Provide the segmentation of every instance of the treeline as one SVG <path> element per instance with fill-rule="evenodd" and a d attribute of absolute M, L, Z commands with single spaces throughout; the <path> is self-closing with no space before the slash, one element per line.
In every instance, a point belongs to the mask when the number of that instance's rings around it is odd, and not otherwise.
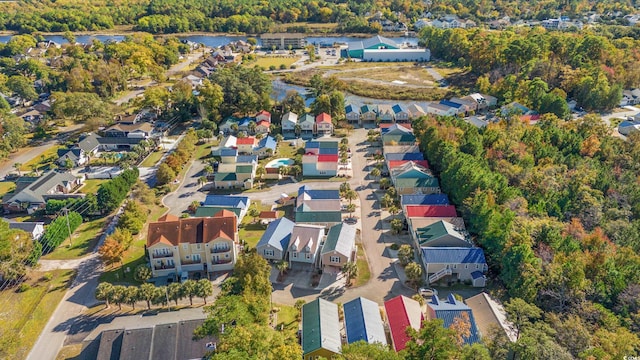
<path fill-rule="evenodd" d="M 173 152 L 165 158 L 163 162 L 158 167 L 156 174 L 157 185 L 164 185 L 169 183 L 175 179 L 177 175 L 181 172 L 183 168 L 193 156 L 198 138 L 194 129 L 189 129 L 183 138 L 178 144 Z"/>
<path fill-rule="evenodd" d="M 70 238 L 74 231 L 81 225 L 83 220 L 81 215 L 77 212 L 71 210 L 67 215 L 59 216 L 51 223 L 47 226 L 43 235 L 39 241 L 42 245 L 42 249 L 45 254 L 53 251 L 64 241 Z"/>
<path fill-rule="evenodd" d="M 206 305 L 206 298 L 213 294 L 213 284 L 207 279 L 202 279 L 197 281 L 192 280 L 188 280 L 183 283 L 172 283 L 167 286 L 161 286 L 157 287 L 150 283 L 145 283 L 140 286 L 133 286 L 113 285 L 107 282 L 100 283 L 96 289 L 95 296 L 97 300 L 104 301 L 108 309 L 111 303 L 117 305 L 120 310 L 123 304 L 130 305 L 134 311 L 136 303 L 142 301 L 146 303 L 148 311 L 152 305 L 160 305 L 167 308 L 170 305 L 167 301 L 174 301 L 177 307 L 179 301 L 186 298 L 190 300 L 191 305 L 193 305 L 193 297 L 201 297 Z"/>
<path fill-rule="evenodd" d="M 12 286 L 20 282 L 26 272 L 26 267 L 35 265 L 42 254 L 42 246 L 40 242 L 33 241 L 27 233 L 21 230 L 15 229 L 10 229 L 8 221 L 0 220 L 0 274 L 2 274 L 2 281 L 0 281 L 0 291 L 7 287 Z"/>
<path fill-rule="evenodd" d="M 428 27 L 420 31 L 420 39 L 431 51 L 433 57 L 452 62 L 461 66 L 468 66 L 474 74 L 479 76 L 477 89 L 497 95 L 503 102 L 520 101 L 526 105 L 535 106 L 535 99 L 531 99 L 525 92 L 530 80 L 538 78 L 544 83 L 537 91 L 554 91 L 558 98 L 567 97 L 575 99 L 579 105 L 587 110 L 609 110 L 618 105 L 622 95 L 622 89 L 640 86 L 640 62 L 635 49 L 640 48 L 640 40 L 625 38 L 612 40 L 605 37 L 586 32 L 581 34 L 547 31 L 542 28 L 524 29 L 500 31 L 489 31 L 478 29 L 449 29 L 445 30 Z M 544 106 L 548 101 L 541 101 L 537 107 Z"/>
<path fill-rule="evenodd" d="M 139 174 L 138 168 L 125 169 L 121 174 L 106 182 L 101 184 L 97 192 L 97 202 L 99 211 L 103 213 L 109 213 L 118 208 L 122 203 L 129 193 L 129 192 L 137 181 Z"/>
<path fill-rule="evenodd" d="M 565 124 L 552 115 L 545 115 L 537 126 L 526 125 L 517 119 L 490 125 L 480 130 L 462 121 L 449 118 L 426 117 L 415 122 L 413 127 L 420 139 L 420 144 L 434 171 L 439 174 L 443 190 L 461 210 L 470 231 L 486 252 L 491 272 L 503 283 L 511 297 L 521 298 L 544 311 L 545 327 L 543 333 L 546 342 L 556 343 L 575 357 L 598 358 L 604 353 L 616 358 L 640 351 L 640 341 L 636 335 L 640 328 L 640 306 L 635 299 L 640 292 L 640 186 L 637 181 L 640 153 L 636 136 L 627 142 L 609 135 L 611 131 L 596 116 Z M 526 352 L 527 344 L 517 344 L 520 354 Z M 552 341 L 555 333 L 564 335 Z"/>

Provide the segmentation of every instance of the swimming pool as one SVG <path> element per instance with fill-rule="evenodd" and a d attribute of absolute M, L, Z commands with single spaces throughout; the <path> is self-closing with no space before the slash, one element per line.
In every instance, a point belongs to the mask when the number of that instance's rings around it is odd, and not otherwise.
<path fill-rule="evenodd" d="M 280 159 L 275 159 L 269 162 L 265 167 L 268 168 L 278 168 L 284 166 L 290 166 L 294 164 L 294 160 L 287 158 L 278 158 Z"/>

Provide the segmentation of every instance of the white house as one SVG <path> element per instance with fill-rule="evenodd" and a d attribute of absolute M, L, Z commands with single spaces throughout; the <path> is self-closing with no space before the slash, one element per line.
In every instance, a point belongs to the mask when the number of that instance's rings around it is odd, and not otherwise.
<path fill-rule="evenodd" d="M 295 132 L 295 128 L 298 123 L 298 115 L 292 112 L 286 112 L 282 117 L 281 123 L 283 132 L 291 132 L 291 133 Z"/>

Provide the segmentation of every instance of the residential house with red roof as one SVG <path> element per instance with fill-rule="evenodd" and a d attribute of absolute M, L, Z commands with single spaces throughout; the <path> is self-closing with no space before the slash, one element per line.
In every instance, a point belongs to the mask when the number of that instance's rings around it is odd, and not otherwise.
<path fill-rule="evenodd" d="M 265 110 L 261 110 L 255 117 L 256 126 L 255 131 L 256 134 L 266 134 L 270 132 L 271 120 L 271 113 Z"/>
<path fill-rule="evenodd" d="M 422 312 L 420 304 L 416 301 L 405 296 L 401 295 L 386 301 L 384 304 L 389 329 L 394 350 L 398 352 L 406 348 L 406 345 L 410 338 L 407 334 L 407 328 L 410 327 L 417 331 L 419 331 L 425 318 Z"/>
<path fill-rule="evenodd" d="M 333 177 L 337 175 L 339 158 L 339 142 L 335 139 L 324 139 L 316 141 L 308 141 L 305 146 L 305 154 L 302 158 L 302 172 L 304 177 Z"/>
<path fill-rule="evenodd" d="M 248 137 L 237 138 L 236 142 L 236 146 L 239 154 L 252 154 L 253 152 L 254 147 L 256 146 L 257 142 L 256 138 L 252 136 L 248 136 Z"/>
<path fill-rule="evenodd" d="M 233 269 L 237 256 L 236 244 L 238 240 L 237 227 L 237 217 L 232 211 L 222 210 L 212 217 L 196 218 L 178 218 L 172 215 L 165 215 L 155 222 L 149 224 L 146 246 L 148 251 L 153 277 L 171 276 L 188 272 L 203 272 L 208 273 Z"/>
<path fill-rule="evenodd" d="M 331 135 L 333 132 L 333 127 L 331 115 L 324 112 L 316 116 L 315 121 L 315 133 L 318 135 Z"/>
<path fill-rule="evenodd" d="M 407 205 L 405 208 L 405 213 L 407 218 L 419 217 L 423 218 L 430 217 L 438 218 L 442 218 L 457 217 L 455 206 L 451 205 Z"/>

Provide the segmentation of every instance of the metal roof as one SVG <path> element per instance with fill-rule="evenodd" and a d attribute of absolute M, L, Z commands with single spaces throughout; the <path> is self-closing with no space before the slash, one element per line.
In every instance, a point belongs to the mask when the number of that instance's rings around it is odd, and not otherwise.
<path fill-rule="evenodd" d="M 483 249 L 476 247 L 467 248 L 463 247 L 422 247 L 421 249 L 424 262 L 427 263 L 450 264 L 485 264 L 486 262 Z"/>
<path fill-rule="evenodd" d="M 416 194 L 414 195 L 401 195 L 401 203 L 404 207 L 404 205 L 449 205 L 449 200 L 447 194 L 430 194 L 428 195 Z"/>
<path fill-rule="evenodd" d="M 439 300 L 435 294 L 427 305 L 435 314 L 436 318 L 443 320 L 443 327 L 448 328 L 454 323 L 457 318 L 462 318 L 466 313 L 470 324 L 470 337 L 463 337 L 465 344 L 472 344 L 480 341 L 480 335 L 476 325 L 474 317 L 470 307 L 455 298 L 453 294 L 449 294 L 447 300 Z"/>
<path fill-rule="evenodd" d="M 425 227 L 417 229 L 415 232 L 416 237 L 420 246 L 442 246 L 445 244 L 444 246 L 449 246 L 454 245 L 463 247 L 466 246 L 473 246 L 468 242 L 467 242 L 464 235 L 457 231 L 451 223 L 442 220 Z"/>
<path fill-rule="evenodd" d="M 205 199 L 201 204 L 203 206 L 212 206 L 229 207 L 244 208 L 248 208 L 250 202 L 248 197 L 242 196 L 216 195 L 207 195 Z"/>
<path fill-rule="evenodd" d="M 328 350 L 337 354 L 341 352 L 341 347 L 340 324 L 337 305 L 318 297 L 317 299 L 304 305 L 302 309 L 302 347 L 304 355 L 322 348 Z"/>
<path fill-rule="evenodd" d="M 271 246 L 284 252 L 288 247 L 291 236 L 295 223 L 286 218 L 280 218 L 270 223 L 255 248 L 260 248 L 267 245 L 271 245 Z"/>
<path fill-rule="evenodd" d="M 396 160 L 424 160 L 424 155 L 421 153 L 415 152 L 417 153 L 387 153 L 383 156 L 385 156 L 385 160 L 389 161 Z"/>
<path fill-rule="evenodd" d="M 424 318 L 422 313 L 420 304 L 416 301 L 407 297 L 401 295 L 385 302 L 384 305 L 394 348 L 397 352 L 403 350 L 410 339 L 406 332 L 407 327 L 411 326 L 414 330 L 418 331 Z"/>
<path fill-rule="evenodd" d="M 379 306 L 376 302 L 360 297 L 343 304 L 343 308 L 346 334 L 348 343 L 352 343 L 358 341 L 365 341 L 369 343 L 380 343 L 387 346 L 386 337 L 382 320 L 380 314 Z"/>
<path fill-rule="evenodd" d="M 356 229 L 355 225 L 351 225 L 343 223 L 339 223 L 330 228 L 328 234 L 321 252 L 323 254 L 333 251 L 335 251 L 349 258 L 350 258 L 355 244 Z"/>

